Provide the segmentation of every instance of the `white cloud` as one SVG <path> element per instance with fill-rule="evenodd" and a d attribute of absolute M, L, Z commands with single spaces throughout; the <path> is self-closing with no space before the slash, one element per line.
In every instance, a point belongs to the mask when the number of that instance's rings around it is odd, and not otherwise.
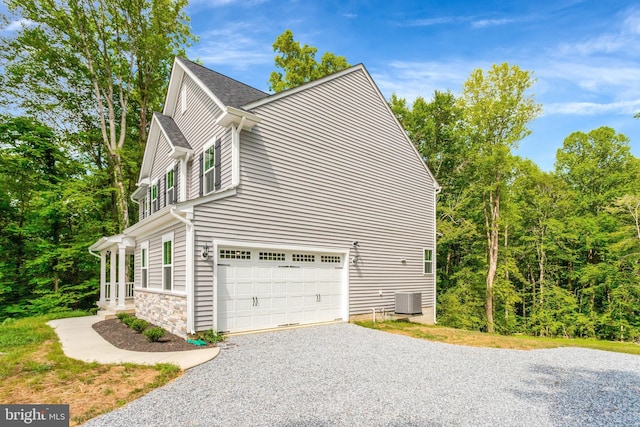
<path fill-rule="evenodd" d="M 1 32 L 11 32 L 19 30 L 24 27 L 26 27 L 34 24 L 34 22 L 30 20 L 26 19 L 19 19 L 21 20 L 17 20 L 10 23 L 1 30 Z"/>
<path fill-rule="evenodd" d="M 272 46 L 255 37 L 253 31 L 259 28 L 247 22 L 235 22 L 200 34 L 200 42 L 190 50 L 189 54 L 193 57 L 197 57 L 206 64 L 212 66 L 218 65 L 229 66 L 238 69 L 245 69 L 252 65 L 269 63 L 273 61 L 273 53 Z"/>
<path fill-rule="evenodd" d="M 354 13 L 345 13 L 344 12 L 343 17 L 350 19 L 358 18 L 357 17 L 358 15 Z"/>
<path fill-rule="evenodd" d="M 640 99 L 636 100 L 632 100 L 607 103 L 579 102 L 552 103 L 544 106 L 544 115 L 550 115 L 556 114 L 563 115 L 571 115 L 592 116 L 610 114 L 631 116 L 640 111 Z"/>
<path fill-rule="evenodd" d="M 409 26 L 429 26 L 446 24 L 458 21 L 465 18 L 453 17 L 441 17 L 437 18 L 429 18 L 412 20 L 403 24 Z"/>
<path fill-rule="evenodd" d="M 625 13 L 626 17 L 617 29 L 589 38 L 579 42 L 569 43 L 563 43 L 556 49 L 554 49 L 554 55 L 559 56 L 570 56 L 575 55 L 588 56 L 596 54 L 626 53 L 636 51 L 640 46 L 640 12 L 633 8 Z"/>
<path fill-rule="evenodd" d="M 512 19 L 508 19 L 505 18 L 501 19 L 486 19 L 482 20 L 472 21 L 471 26 L 474 28 L 483 28 L 491 26 L 495 26 L 504 25 L 514 22 L 514 20 Z"/>
<path fill-rule="evenodd" d="M 462 84 L 467 78 L 473 68 L 478 68 L 478 66 L 472 66 L 468 63 L 460 61 L 444 62 L 415 62 L 393 61 L 383 68 L 372 71 L 372 76 L 385 97 L 390 97 L 392 93 L 411 102 L 420 96 L 429 99 L 433 94 L 435 90 L 443 91 L 449 89 L 456 93 L 460 91 Z"/>

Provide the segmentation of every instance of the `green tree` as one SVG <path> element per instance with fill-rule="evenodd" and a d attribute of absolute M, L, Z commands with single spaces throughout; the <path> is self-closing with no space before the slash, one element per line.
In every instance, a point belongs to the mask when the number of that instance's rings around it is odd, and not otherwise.
<path fill-rule="evenodd" d="M 486 237 L 487 264 L 485 306 L 488 332 L 494 332 L 494 284 L 497 271 L 500 242 L 501 220 L 500 216 L 502 195 L 507 189 L 506 185 L 511 180 L 514 166 L 514 157 L 511 150 L 518 146 L 519 141 L 529 134 L 528 123 L 540 114 L 541 108 L 528 92 L 534 82 L 531 72 L 504 63 L 500 65 L 494 65 L 486 73 L 479 69 L 474 70 L 463 86 L 463 91 L 458 103 L 464 112 L 465 131 L 473 149 L 473 182 L 481 204 L 484 222 L 483 226 Z"/>
<path fill-rule="evenodd" d="M 18 106 L 31 113 L 43 115 L 60 114 L 68 129 L 82 129 L 99 137 L 84 139 L 90 142 L 99 141 L 106 153 L 112 177 L 115 205 L 119 220 L 119 230 L 128 227 L 130 220 L 126 179 L 127 152 L 139 156 L 143 150 L 126 147 L 138 136 L 138 141 L 144 142 L 151 109 L 159 107 L 164 90 L 165 77 L 174 55 L 182 53 L 182 48 L 192 39 L 184 9 L 187 0 L 170 0 L 121 2 L 114 0 L 7 0 L 8 9 L 32 23 L 22 28 L 15 36 L 2 39 L 2 56 L 6 63 L 3 90 L 14 98 Z M 93 133 L 93 123 L 98 123 L 99 134 Z"/>
<path fill-rule="evenodd" d="M 300 42 L 294 41 L 294 36 L 291 30 L 287 30 L 279 35 L 273 45 L 274 52 L 279 54 L 274 58 L 276 67 L 282 69 L 283 72 L 275 71 L 271 73 L 269 81 L 269 89 L 278 92 L 295 87 L 341 70 L 350 67 L 345 57 L 341 56 L 337 56 L 333 53 L 327 52 L 322 55 L 320 62 L 316 61 L 317 48 L 306 45 L 300 46 Z"/>

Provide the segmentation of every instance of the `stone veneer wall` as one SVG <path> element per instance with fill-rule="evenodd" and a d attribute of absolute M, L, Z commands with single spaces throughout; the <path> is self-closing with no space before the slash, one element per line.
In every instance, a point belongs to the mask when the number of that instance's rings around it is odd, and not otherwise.
<path fill-rule="evenodd" d="M 186 296 L 178 296 L 169 294 L 149 292 L 135 288 L 135 315 L 139 318 L 161 327 L 174 334 L 186 338 L 187 334 L 187 303 Z"/>

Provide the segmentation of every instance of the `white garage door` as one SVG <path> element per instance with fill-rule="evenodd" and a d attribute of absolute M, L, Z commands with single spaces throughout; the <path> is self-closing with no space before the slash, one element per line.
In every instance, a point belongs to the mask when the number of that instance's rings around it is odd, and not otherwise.
<path fill-rule="evenodd" d="M 343 271 L 345 260 L 344 254 L 319 253 L 300 251 L 288 251 L 271 249 L 219 247 L 217 270 L 218 330 L 233 332 L 273 328 L 282 326 L 342 320 L 343 296 Z"/>

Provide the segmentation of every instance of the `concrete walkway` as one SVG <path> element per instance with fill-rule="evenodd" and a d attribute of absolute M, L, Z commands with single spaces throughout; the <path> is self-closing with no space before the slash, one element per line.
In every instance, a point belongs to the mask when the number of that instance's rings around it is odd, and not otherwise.
<path fill-rule="evenodd" d="M 102 338 L 91 326 L 96 323 L 105 319 L 101 316 L 88 316 L 53 320 L 47 323 L 53 327 L 59 338 L 64 352 L 68 357 L 88 362 L 95 362 L 106 364 L 133 363 L 147 365 L 154 365 L 158 363 L 169 363 L 174 364 L 185 370 L 211 360 L 217 356 L 220 350 L 218 347 L 186 351 L 168 352 L 137 352 L 119 349 Z"/>

